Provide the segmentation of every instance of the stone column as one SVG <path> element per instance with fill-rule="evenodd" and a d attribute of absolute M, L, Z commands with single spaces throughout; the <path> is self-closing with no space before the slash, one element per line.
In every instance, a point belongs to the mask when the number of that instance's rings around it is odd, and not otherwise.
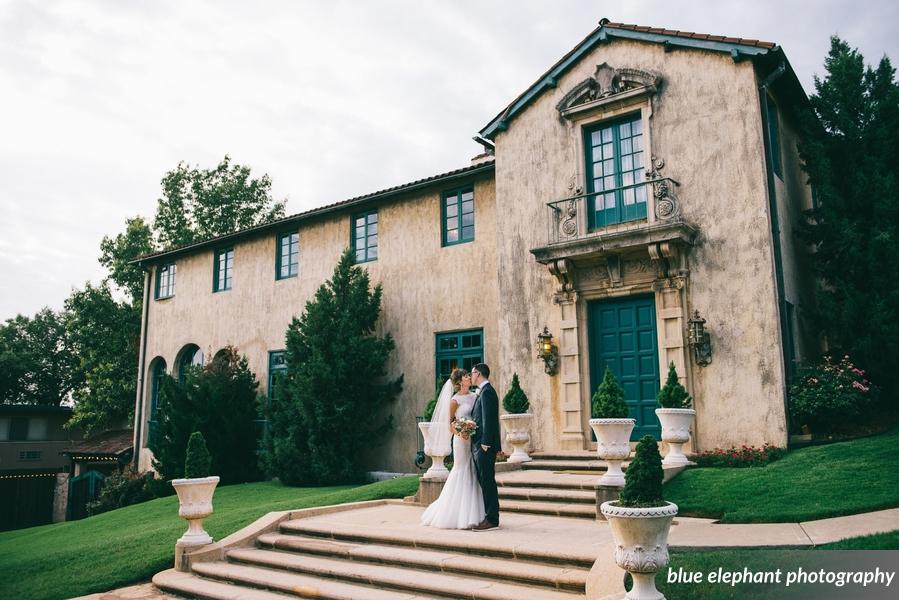
<path fill-rule="evenodd" d="M 57 473 L 54 491 L 53 510 L 53 523 L 65 521 L 67 513 L 69 473 Z"/>
<path fill-rule="evenodd" d="M 576 294 L 570 294 L 563 298 L 557 298 L 556 302 L 559 306 L 561 313 L 559 350 L 560 358 L 559 372 L 561 393 L 560 398 L 562 422 L 561 448 L 565 450 L 583 450 L 585 442 L 583 429 L 580 361 L 578 339 L 578 324 Z"/>

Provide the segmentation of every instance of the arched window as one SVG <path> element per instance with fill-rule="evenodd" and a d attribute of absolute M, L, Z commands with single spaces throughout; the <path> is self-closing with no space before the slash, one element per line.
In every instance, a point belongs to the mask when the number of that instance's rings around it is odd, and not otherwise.
<path fill-rule="evenodd" d="M 202 367 L 205 363 L 205 356 L 197 344 L 188 344 L 179 352 L 177 362 L 177 376 L 179 381 L 183 382 L 187 372 L 192 367 Z"/>

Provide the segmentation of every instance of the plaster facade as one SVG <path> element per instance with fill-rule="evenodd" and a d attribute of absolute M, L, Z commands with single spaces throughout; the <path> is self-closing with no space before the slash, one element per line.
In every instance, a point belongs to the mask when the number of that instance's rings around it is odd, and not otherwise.
<path fill-rule="evenodd" d="M 779 122 L 784 176 L 774 178 L 782 259 L 778 262 L 773 245 L 758 64 L 727 53 L 616 38 L 590 49 L 495 134 L 495 169 L 449 185 L 439 180 L 408 193 L 368 202 L 379 209 L 379 259 L 362 264 L 384 289 L 380 329 L 393 335 L 398 346 L 387 367 L 392 376 L 405 374 L 404 392 L 392 408 L 397 430 L 372 457 L 371 468 L 410 472 L 418 445 L 415 419 L 434 392 L 436 333 L 483 327 L 485 361 L 492 366 L 491 380 L 502 394 L 515 371 L 532 403 L 532 448 L 546 451 L 590 449 L 590 399 L 598 381 L 591 381 L 590 304 L 613 298 L 652 297 L 655 311 L 657 358 L 662 379 L 671 361 L 694 398 L 697 416 L 689 452 L 743 444 L 787 445 L 786 374 L 777 273 L 783 270 L 784 300 L 792 306 L 793 358 L 812 352 L 817 341 L 803 331 L 801 312 L 811 301 L 812 280 L 793 232 L 811 198 L 798 160 L 796 128 L 785 110 Z M 278 282 L 274 276 L 276 228 L 240 240 L 234 244 L 234 286 L 230 291 L 213 293 L 213 248 L 178 255 L 176 296 L 148 302 L 142 363 L 145 380 L 154 360 L 163 359 L 170 368 L 186 344 L 196 344 L 209 356 L 230 343 L 246 355 L 264 390 L 270 351 L 283 349 L 285 328 L 330 273 L 349 240 L 351 207 L 299 223 L 300 276 Z M 650 196 L 646 218 L 587 233 L 580 208 L 577 239 L 559 241 L 548 202 L 582 196 L 586 184 L 584 128 L 624 115 L 640 115 L 647 167 L 654 179 L 670 178 L 677 219 L 660 205 L 668 196 Z M 468 183 L 475 185 L 475 241 L 448 247 L 441 244 L 441 192 Z M 702 366 L 694 360 L 687 336 L 688 319 L 699 309 L 711 334 L 712 362 Z M 597 82 L 612 75 L 637 82 L 632 87 L 577 105 L 564 103 L 592 78 Z M 559 349 L 559 373 L 549 376 L 536 356 L 535 337 L 547 325 Z M 149 467 L 145 427 L 141 436 L 140 468 Z M 149 386 L 143 385 L 138 414 L 147 415 Z"/>

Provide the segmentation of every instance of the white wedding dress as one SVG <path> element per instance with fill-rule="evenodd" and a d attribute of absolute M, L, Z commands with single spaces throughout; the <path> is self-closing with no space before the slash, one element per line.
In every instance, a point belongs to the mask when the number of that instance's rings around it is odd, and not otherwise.
<path fill-rule="evenodd" d="M 437 500 L 426 509 L 421 518 L 422 525 L 445 529 L 467 529 L 482 522 L 485 517 L 485 509 L 482 491 L 478 481 L 472 456 L 470 440 L 457 435 L 453 439 L 453 467 Z M 469 417 L 476 398 L 474 394 L 452 396 L 458 404 L 456 418 Z"/>

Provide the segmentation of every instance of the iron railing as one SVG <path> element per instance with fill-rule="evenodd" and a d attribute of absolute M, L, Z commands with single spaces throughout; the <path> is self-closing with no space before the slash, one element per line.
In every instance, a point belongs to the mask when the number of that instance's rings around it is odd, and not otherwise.
<path fill-rule="evenodd" d="M 550 245 L 581 239 L 625 229 L 632 229 L 635 223 L 648 220 L 648 215 L 652 214 L 655 221 L 669 222 L 677 220 L 680 215 L 674 188 L 680 184 L 671 178 L 655 178 L 642 182 L 575 196 L 547 203 L 550 215 L 548 223 L 548 241 Z"/>

